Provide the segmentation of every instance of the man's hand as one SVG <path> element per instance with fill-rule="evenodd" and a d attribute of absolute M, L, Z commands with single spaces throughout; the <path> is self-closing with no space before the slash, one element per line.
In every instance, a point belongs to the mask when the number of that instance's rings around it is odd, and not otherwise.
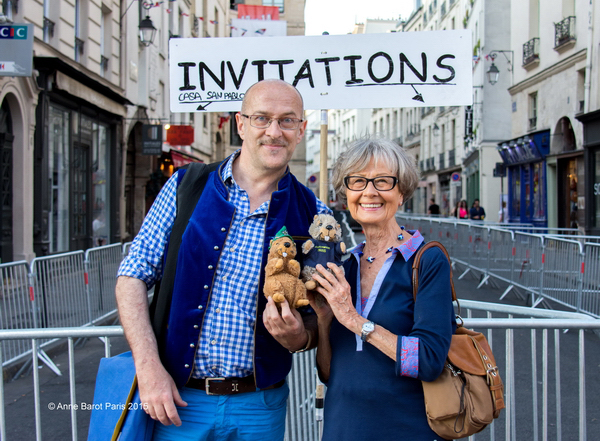
<path fill-rule="evenodd" d="M 284 347 L 290 351 L 294 352 L 304 348 L 308 341 L 308 335 L 304 325 L 302 317 L 296 309 L 291 309 L 286 299 L 281 304 L 281 315 L 279 312 L 276 304 L 270 296 L 267 303 L 263 316 L 263 322 L 266 328 L 273 337 Z"/>
<path fill-rule="evenodd" d="M 177 426 L 181 426 L 181 420 L 175 406 L 187 406 L 187 402 L 183 401 L 179 393 L 171 376 L 169 375 L 160 362 L 150 362 L 144 364 L 141 368 L 137 369 L 138 383 L 141 402 L 145 411 L 153 419 L 159 421 L 165 425 L 175 424 Z"/>

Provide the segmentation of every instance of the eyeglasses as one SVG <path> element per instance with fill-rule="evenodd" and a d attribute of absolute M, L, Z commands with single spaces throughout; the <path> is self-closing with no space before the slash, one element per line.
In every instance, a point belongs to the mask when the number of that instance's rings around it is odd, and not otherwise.
<path fill-rule="evenodd" d="M 347 188 L 352 191 L 361 191 L 365 190 L 369 182 L 372 182 L 376 190 L 381 191 L 388 191 L 393 189 L 396 185 L 398 181 L 397 177 L 390 176 L 380 176 L 375 178 L 369 179 L 364 177 L 356 176 L 348 176 L 344 178 L 344 183 Z"/>
<path fill-rule="evenodd" d="M 303 121 L 303 119 L 291 118 L 292 117 L 277 118 L 273 118 L 263 115 L 249 115 L 241 114 L 244 118 L 249 118 L 251 126 L 256 128 L 263 129 L 270 127 L 271 123 L 275 120 L 278 122 L 279 126 L 282 130 L 294 130 L 298 129 Z"/>

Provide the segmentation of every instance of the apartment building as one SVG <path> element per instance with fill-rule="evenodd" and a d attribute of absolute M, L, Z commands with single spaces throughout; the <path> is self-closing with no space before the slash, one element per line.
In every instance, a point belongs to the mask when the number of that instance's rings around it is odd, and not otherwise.
<path fill-rule="evenodd" d="M 512 220 L 559 228 L 577 228 L 589 232 L 598 232 L 599 201 L 594 187 L 596 172 L 596 157 L 599 139 L 597 134 L 599 105 L 597 60 L 598 56 L 598 8 L 595 3 L 584 0 L 551 0 L 540 2 L 531 0 L 523 2 L 511 1 L 511 48 L 515 56 L 514 82 L 508 90 L 511 98 L 512 134 L 497 146 L 508 171 L 509 193 L 509 214 Z"/>
<path fill-rule="evenodd" d="M 214 114 L 172 114 L 169 109 L 168 45 L 172 37 L 229 37 L 228 22 L 230 3 L 223 0 L 174 0 L 170 2 L 66 0 L 4 0 L 0 10 L 0 25 L 11 29 L 29 25 L 33 34 L 32 75 L 20 76 L 0 71 L 0 135 L 2 188 L 0 257 L 2 261 L 29 260 L 36 256 L 78 250 L 131 239 L 138 230 L 149 206 L 160 188 L 176 166 L 192 161 L 212 161 L 216 156 L 215 145 L 228 142 L 228 131 Z M 192 138 L 181 145 L 175 142 L 167 143 L 166 124 L 191 128 Z M 139 32 L 145 26 L 148 33 Z"/>

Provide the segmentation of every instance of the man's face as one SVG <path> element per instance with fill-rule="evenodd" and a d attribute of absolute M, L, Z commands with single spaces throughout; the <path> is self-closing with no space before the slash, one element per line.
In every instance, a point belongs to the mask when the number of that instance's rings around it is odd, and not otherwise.
<path fill-rule="evenodd" d="M 303 119 L 302 102 L 296 91 L 290 86 L 283 83 L 266 82 L 254 86 L 250 91 L 251 96 L 247 98 L 243 112 L 236 114 L 236 119 L 239 135 L 243 139 L 242 154 L 257 169 L 279 173 L 284 171 L 297 145 L 301 140 L 304 134 L 306 126 L 306 121 L 302 121 L 299 128 L 294 130 L 282 130 L 277 121 L 273 120 L 268 128 L 260 128 L 251 126 L 249 118 L 243 117 L 242 113 L 249 116 L 254 115 L 263 115 L 270 118 L 280 118 L 287 117 Z"/>

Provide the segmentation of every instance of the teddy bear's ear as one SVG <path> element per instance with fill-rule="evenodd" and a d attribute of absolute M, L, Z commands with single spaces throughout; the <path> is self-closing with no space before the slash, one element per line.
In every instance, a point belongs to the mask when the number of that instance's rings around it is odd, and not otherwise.
<path fill-rule="evenodd" d="M 318 215 L 314 215 L 313 221 L 314 219 L 315 221 L 318 217 Z"/>

